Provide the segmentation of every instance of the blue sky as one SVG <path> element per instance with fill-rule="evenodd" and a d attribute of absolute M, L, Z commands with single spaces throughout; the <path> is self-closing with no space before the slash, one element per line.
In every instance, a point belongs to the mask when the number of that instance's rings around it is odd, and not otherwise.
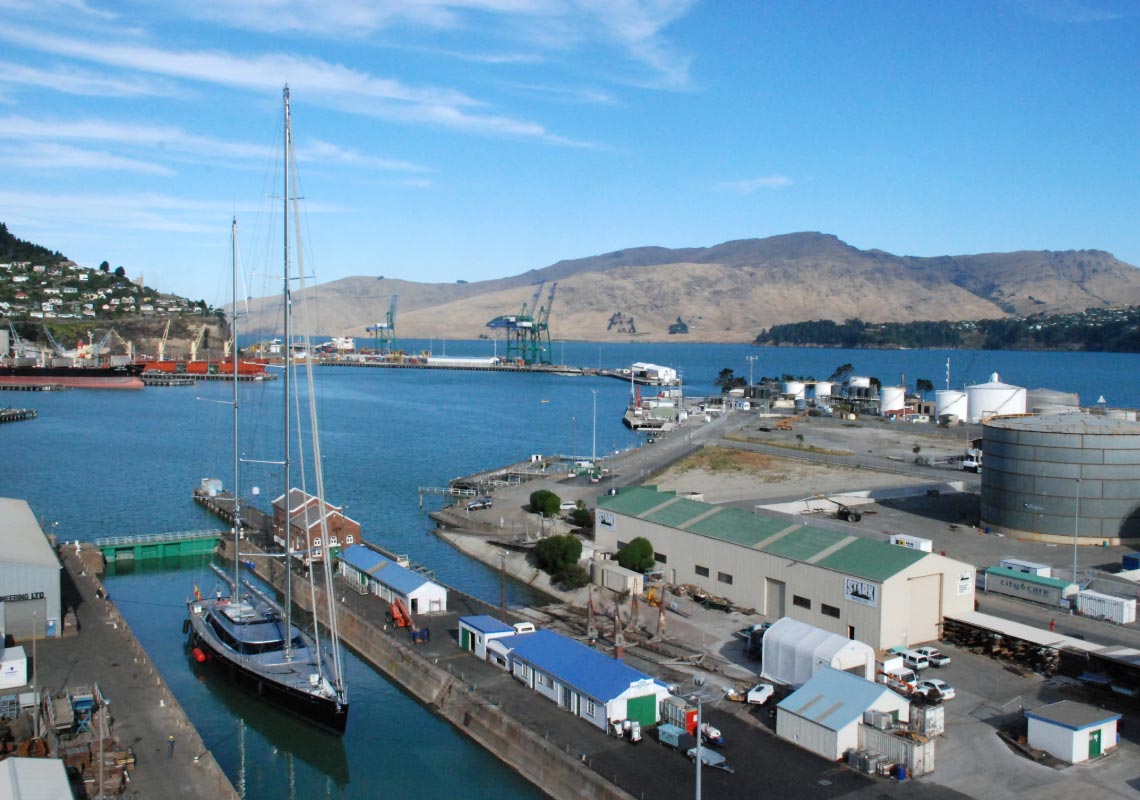
<path fill-rule="evenodd" d="M 107 260 L 157 288 L 218 304 L 226 300 L 229 220 L 235 213 L 244 229 L 265 215 L 279 153 L 281 88 L 291 85 L 294 138 L 307 207 L 309 269 L 319 283 L 357 274 L 445 282 L 506 277 L 556 262 L 641 245 L 685 247 L 806 230 L 829 232 L 858 247 L 924 256 L 1026 249 L 1102 249 L 1139 266 L 1140 5 L 1122 0 L 991 0 L 987 2 L 772 2 L 737 0 L 230 0 L 103 2 L 99 0 L 0 0 L 0 218 L 16 236 L 58 249 L 86 266 Z"/>

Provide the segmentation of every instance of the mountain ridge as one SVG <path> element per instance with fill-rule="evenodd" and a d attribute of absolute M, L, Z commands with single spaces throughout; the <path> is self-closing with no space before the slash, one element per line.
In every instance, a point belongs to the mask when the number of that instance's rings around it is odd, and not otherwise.
<path fill-rule="evenodd" d="M 841 321 L 855 317 L 868 322 L 963 321 L 1140 305 L 1140 270 L 1101 250 L 1023 251 L 925 257 L 896 255 L 880 249 L 861 250 L 828 233 L 799 232 L 763 238 L 732 240 L 708 247 L 671 248 L 643 246 L 559 262 L 513 276 L 468 283 L 436 284 L 363 276 L 341 278 L 294 295 L 294 300 L 316 311 L 316 328 L 325 334 L 369 338 L 366 327 L 384 319 L 393 294 L 399 295 L 397 338 L 472 338 L 496 335 L 484 326 L 496 316 L 517 313 L 531 304 L 538 283 L 546 282 L 538 304 L 545 305 L 553 282 L 559 283 L 550 316 L 551 338 L 594 341 L 628 341 L 629 327 L 610 325 L 616 315 L 633 318 L 638 338 L 652 341 L 747 342 L 771 325 L 822 319 Z M 273 330 L 258 301 L 250 302 L 250 330 Z M 690 333 L 670 336 L 667 328 L 681 316 Z"/>

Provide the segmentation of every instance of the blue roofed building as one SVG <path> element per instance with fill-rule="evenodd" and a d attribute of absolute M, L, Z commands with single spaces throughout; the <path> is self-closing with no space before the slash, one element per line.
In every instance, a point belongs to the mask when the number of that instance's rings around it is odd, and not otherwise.
<path fill-rule="evenodd" d="M 489 615 L 461 616 L 458 621 L 458 640 L 460 647 L 485 660 L 490 660 L 507 669 L 506 652 L 500 648 L 495 651 L 498 658 L 489 658 L 489 646 L 491 642 L 525 632 L 531 632 L 535 630 L 533 623 L 518 623 L 512 626 Z"/>
<path fill-rule="evenodd" d="M 846 751 L 860 747 L 859 729 L 865 711 L 875 711 L 889 714 L 895 722 L 908 722 L 910 702 L 882 684 L 825 665 L 799 689 L 780 702 L 777 707 L 777 735 L 830 760 L 840 760 Z"/>
<path fill-rule="evenodd" d="M 509 662 L 511 674 L 528 687 L 575 715 L 606 731 L 609 721 L 638 721 L 643 727 L 658 723 L 660 703 L 670 694 L 666 686 L 650 676 L 579 642 L 547 630 L 539 630 L 533 633 L 521 634 L 496 642 L 510 647 Z"/>
<path fill-rule="evenodd" d="M 347 583 L 362 594 L 372 594 L 390 603 L 399 598 L 412 614 L 427 613 L 439 613 L 447 610 L 447 589 L 419 573 L 405 567 L 385 556 L 366 544 L 354 544 L 341 551 L 337 570 Z"/>

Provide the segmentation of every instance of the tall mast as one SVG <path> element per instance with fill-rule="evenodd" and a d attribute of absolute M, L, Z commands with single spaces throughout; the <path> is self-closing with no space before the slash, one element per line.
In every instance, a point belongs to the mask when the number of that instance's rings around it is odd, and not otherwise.
<path fill-rule="evenodd" d="M 292 606 L 291 577 L 292 566 L 291 527 L 291 456 L 290 411 L 292 359 L 291 304 L 289 254 L 289 216 L 290 164 L 292 150 L 289 88 L 286 83 L 283 92 L 284 124 L 284 145 L 283 244 L 283 270 L 284 338 L 285 342 L 283 395 L 284 449 L 283 466 L 284 484 L 285 524 L 284 538 L 285 542 L 285 647 L 284 654 L 287 661 L 292 658 L 291 610 Z"/>
<path fill-rule="evenodd" d="M 237 225 L 235 216 L 232 220 L 231 239 L 232 276 L 232 302 L 231 323 L 233 340 L 232 355 L 232 368 L 233 444 L 234 508 L 233 541 L 234 579 L 233 600 L 237 600 L 239 594 L 240 576 L 239 544 L 242 525 L 241 518 L 240 487 L 240 464 L 238 444 L 239 405 L 238 392 L 238 332 L 237 317 L 238 313 L 237 296 Z"/>

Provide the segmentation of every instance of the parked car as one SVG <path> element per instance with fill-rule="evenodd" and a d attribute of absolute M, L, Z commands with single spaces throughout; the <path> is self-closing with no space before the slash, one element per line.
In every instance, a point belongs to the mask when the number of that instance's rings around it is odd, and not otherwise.
<path fill-rule="evenodd" d="M 469 511 L 493 508 L 493 499 L 489 496 L 485 496 L 469 503 L 466 508 Z"/>
<path fill-rule="evenodd" d="M 938 679 L 928 679 L 917 682 L 915 690 L 932 700 L 950 700 L 955 698 L 956 692 L 953 686 L 942 680 Z"/>
<path fill-rule="evenodd" d="M 756 685 L 749 690 L 746 697 L 747 703 L 761 705 L 768 701 L 774 694 L 774 686 L 770 684 L 765 684 L 761 683 Z"/>
<path fill-rule="evenodd" d="M 560 510 L 565 511 L 571 511 L 577 509 L 577 501 L 568 500 L 560 502 Z"/>
<path fill-rule="evenodd" d="M 931 666 L 938 667 L 948 666 L 952 662 L 950 657 L 940 652 L 936 647 L 925 646 L 913 649 L 915 652 L 926 656 Z"/>
<path fill-rule="evenodd" d="M 925 655 L 915 650 L 907 650 L 902 653 L 904 665 L 912 670 L 919 671 L 930 666 L 930 661 Z"/>

